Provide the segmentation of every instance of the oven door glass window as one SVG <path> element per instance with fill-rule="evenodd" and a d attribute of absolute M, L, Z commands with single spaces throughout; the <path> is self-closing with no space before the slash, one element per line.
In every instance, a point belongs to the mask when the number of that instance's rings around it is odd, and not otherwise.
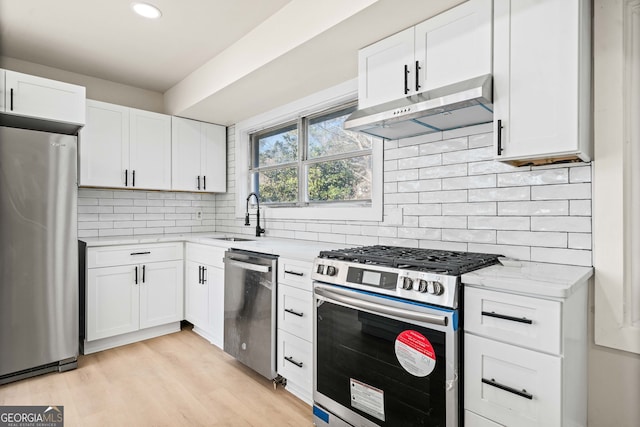
<path fill-rule="evenodd" d="M 401 321 L 324 301 L 317 308 L 317 321 L 316 390 L 341 405 L 381 426 L 446 426 L 446 362 L 445 333 Z M 411 353 L 426 347 L 431 347 L 429 358 L 414 363 Z"/>

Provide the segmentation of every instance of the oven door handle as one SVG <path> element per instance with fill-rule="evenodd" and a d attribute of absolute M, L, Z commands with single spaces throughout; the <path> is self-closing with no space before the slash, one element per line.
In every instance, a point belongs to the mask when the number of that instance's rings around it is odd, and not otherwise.
<path fill-rule="evenodd" d="M 448 326 L 448 318 L 444 316 L 419 312 L 385 305 L 382 303 L 376 303 L 353 297 L 342 291 L 328 288 L 320 285 L 316 285 L 315 290 L 315 294 L 330 302 L 341 304 L 346 304 L 356 308 L 366 310 L 376 314 L 394 316 L 404 319 L 417 321 L 444 326 Z"/>

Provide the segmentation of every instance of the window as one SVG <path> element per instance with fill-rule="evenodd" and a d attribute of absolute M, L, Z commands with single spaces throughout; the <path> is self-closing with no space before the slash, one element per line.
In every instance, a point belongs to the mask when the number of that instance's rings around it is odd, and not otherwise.
<path fill-rule="evenodd" d="M 250 149 L 249 172 L 251 179 L 251 190 L 259 194 L 261 203 L 272 206 L 305 206 L 330 203 L 339 204 L 347 203 L 365 205 L 371 205 L 372 195 L 372 168 L 373 146 L 375 138 L 343 129 L 343 123 L 356 108 L 354 104 L 339 107 L 316 114 L 301 117 L 297 120 L 251 134 Z"/>

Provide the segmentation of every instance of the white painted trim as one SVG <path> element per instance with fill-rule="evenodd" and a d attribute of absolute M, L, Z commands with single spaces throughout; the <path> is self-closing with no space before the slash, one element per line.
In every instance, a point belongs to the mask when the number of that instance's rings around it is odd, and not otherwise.
<path fill-rule="evenodd" d="M 82 354 L 86 355 L 105 350 L 141 341 L 181 331 L 180 322 L 174 322 L 167 324 L 153 327 L 115 336 L 92 341 L 84 341 Z"/>
<path fill-rule="evenodd" d="M 625 137 L 628 133 L 626 116 L 628 105 L 624 98 L 630 96 L 630 88 L 626 87 L 625 74 L 626 61 L 623 40 L 627 40 L 624 32 L 630 30 L 629 24 L 639 25 L 640 20 L 624 19 L 630 14 L 632 9 L 640 7 L 640 0 L 627 0 L 613 3 L 607 0 L 595 0 L 594 15 L 594 119 L 593 206 L 593 236 L 594 242 L 593 255 L 595 271 L 595 316 L 594 331 L 596 344 L 640 354 L 640 327 L 632 325 L 629 309 L 632 305 L 628 288 L 629 273 L 628 267 L 630 259 L 625 257 L 627 250 L 626 243 L 630 237 L 630 230 L 625 227 L 625 219 L 629 214 L 625 191 L 629 184 L 625 177 L 626 156 Z"/>
<path fill-rule="evenodd" d="M 248 168 L 249 148 L 249 138 L 252 133 L 334 106 L 357 99 L 357 78 L 324 90 L 236 124 L 235 129 L 236 208 L 235 213 L 236 218 L 241 218 L 245 212 L 246 204 L 246 198 L 249 192 Z M 372 205 L 365 207 L 308 207 L 274 208 L 265 207 L 265 217 L 273 219 L 296 219 L 381 221 L 383 217 L 383 145 L 380 143 L 373 146 L 372 167 Z"/>

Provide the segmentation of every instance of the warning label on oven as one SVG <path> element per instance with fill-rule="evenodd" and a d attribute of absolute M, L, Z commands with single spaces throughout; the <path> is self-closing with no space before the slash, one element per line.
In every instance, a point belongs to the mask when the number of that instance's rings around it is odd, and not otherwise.
<path fill-rule="evenodd" d="M 384 392 L 381 390 L 354 379 L 350 377 L 351 404 L 353 407 L 381 420 L 385 422 L 384 405 Z"/>
<path fill-rule="evenodd" d="M 435 367 L 436 361 L 435 353 L 431 344 L 427 338 L 418 332 L 413 330 L 405 330 L 398 335 L 395 342 L 395 354 L 400 364 L 406 371 L 415 376 L 420 377 L 424 377 L 430 374 Z"/>

